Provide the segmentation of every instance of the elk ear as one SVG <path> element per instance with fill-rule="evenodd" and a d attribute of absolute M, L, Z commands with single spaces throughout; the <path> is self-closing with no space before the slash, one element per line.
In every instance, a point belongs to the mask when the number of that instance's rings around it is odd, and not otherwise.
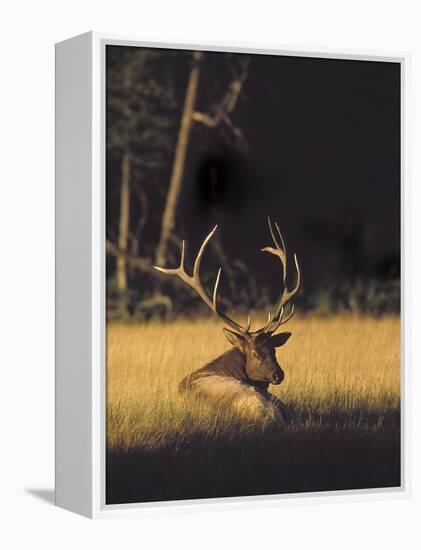
<path fill-rule="evenodd" d="M 272 336 L 272 344 L 276 347 L 280 347 L 284 345 L 288 340 L 292 334 L 293 333 L 288 332 L 285 332 Z"/>
<path fill-rule="evenodd" d="M 244 351 L 244 337 L 229 330 L 230 329 L 223 328 L 224 335 L 225 335 L 230 344 L 237 348 L 241 351 Z"/>

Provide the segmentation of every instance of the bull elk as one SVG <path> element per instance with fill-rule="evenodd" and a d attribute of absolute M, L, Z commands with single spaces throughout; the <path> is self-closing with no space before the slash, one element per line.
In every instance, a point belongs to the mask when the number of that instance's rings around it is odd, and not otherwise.
<path fill-rule="evenodd" d="M 282 266 L 283 291 L 273 314 L 269 313 L 267 323 L 259 329 L 252 331 L 250 314 L 245 326 L 232 319 L 221 310 L 218 299 L 218 290 L 221 274 L 219 268 L 212 295 L 205 289 L 200 278 L 200 267 L 205 250 L 216 230 L 217 225 L 203 241 L 195 261 L 192 276 L 187 273 L 184 266 L 185 256 L 185 242 L 182 243 L 181 260 L 178 268 L 171 269 L 154 266 L 160 272 L 178 277 L 195 291 L 206 304 L 227 325 L 222 330 L 233 348 L 189 375 L 181 381 L 179 388 L 180 392 L 203 399 L 216 408 L 224 407 L 231 411 L 234 415 L 253 423 L 275 424 L 282 425 L 292 417 L 292 413 L 284 404 L 268 391 L 269 384 L 279 385 L 284 379 L 284 373 L 276 358 L 275 349 L 285 344 L 291 335 L 290 331 L 276 334 L 277 330 L 291 318 L 294 312 L 294 305 L 289 303 L 299 290 L 301 278 L 299 265 L 295 253 L 296 284 L 291 290 L 287 286 L 287 257 L 285 244 L 277 223 L 274 227 L 268 217 L 269 228 L 274 246 L 267 246 L 261 250 L 278 257 Z M 288 314 L 285 313 L 287 304 L 290 304 Z"/>

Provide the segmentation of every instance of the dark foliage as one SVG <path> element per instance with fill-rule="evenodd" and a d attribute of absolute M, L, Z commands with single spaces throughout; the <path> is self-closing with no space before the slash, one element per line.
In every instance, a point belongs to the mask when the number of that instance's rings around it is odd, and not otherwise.
<path fill-rule="evenodd" d="M 377 315 L 400 311 L 400 102 L 398 64 L 217 53 L 208 51 L 203 57 L 196 108 L 211 115 L 222 98 L 241 61 L 248 60 L 248 72 L 232 120 L 241 131 L 246 147 L 241 146 L 224 125 L 215 129 L 194 122 L 186 156 L 182 189 L 176 214 L 176 225 L 168 252 L 167 264 L 176 265 L 180 254 L 180 239 L 186 239 L 193 252 L 216 222 L 221 227 L 208 254 L 206 271 L 211 285 L 219 265 L 223 268 L 222 294 L 227 308 L 264 310 L 275 301 L 279 292 L 279 269 L 258 254 L 267 241 L 266 215 L 279 222 L 291 252 L 296 250 L 303 270 L 303 287 L 296 308 L 326 314 L 345 310 Z M 151 267 L 160 233 L 160 225 L 170 178 L 192 56 L 191 51 L 121 47 L 107 47 L 107 238 L 116 244 L 119 224 L 121 160 L 124 151 L 131 154 L 129 255 L 143 258 Z M 115 288 L 116 255 L 107 256 L 107 292 L 109 317 L 117 317 L 123 300 L 132 319 L 182 314 L 203 314 L 202 307 L 190 292 L 148 270 L 128 264 L 128 296 L 121 296 Z"/>

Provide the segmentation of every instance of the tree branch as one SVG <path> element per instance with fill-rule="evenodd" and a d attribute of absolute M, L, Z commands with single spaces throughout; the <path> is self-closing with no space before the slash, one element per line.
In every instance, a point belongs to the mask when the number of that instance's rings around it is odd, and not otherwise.
<path fill-rule="evenodd" d="M 142 272 L 147 273 L 158 279 L 163 277 L 158 271 L 154 269 L 153 264 L 149 259 L 128 255 L 119 250 L 117 246 L 109 240 L 107 238 L 106 245 L 106 253 L 116 258 L 124 256 L 127 263 L 132 267 Z M 190 293 L 191 295 L 196 297 L 196 292 L 188 287 L 178 279 L 173 278 L 169 278 L 168 281 L 175 286 L 181 289 L 182 288 Z"/>
<path fill-rule="evenodd" d="M 153 269 L 152 262 L 147 259 L 133 256 L 125 254 L 126 253 L 122 251 L 113 243 L 107 239 L 106 244 L 106 253 L 117 258 L 123 256 L 125 257 L 127 262 L 133 267 L 145 272 L 152 274 L 156 277 L 156 270 Z"/>
<path fill-rule="evenodd" d="M 249 61 L 245 60 L 242 64 L 240 70 L 240 74 L 234 79 L 230 83 L 227 91 L 220 103 L 215 106 L 213 115 L 197 111 L 194 111 L 192 117 L 194 121 L 199 122 L 210 128 L 215 128 L 223 121 L 238 139 L 244 139 L 241 130 L 233 124 L 230 115 L 234 110 L 237 104 L 240 93 L 248 74 L 248 65 Z"/>

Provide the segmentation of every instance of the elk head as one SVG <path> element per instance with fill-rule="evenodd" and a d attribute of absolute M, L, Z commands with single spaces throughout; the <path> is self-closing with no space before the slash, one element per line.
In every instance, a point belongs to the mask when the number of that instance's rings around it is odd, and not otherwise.
<path fill-rule="evenodd" d="M 182 242 L 181 260 L 178 268 L 170 269 L 153 266 L 158 270 L 164 273 L 177 276 L 195 291 L 215 314 L 228 326 L 223 329 L 227 340 L 245 356 L 245 371 L 248 378 L 255 383 L 271 384 L 280 384 L 284 378 L 284 372 L 277 361 L 275 349 L 285 344 L 292 334 L 288 332 L 275 334 L 277 330 L 291 318 L 294 312 L 294 305 L 290 306 L 288 314 L 284 316 L 285 307 L 299 290 L 301 278 L 298 262 L 294 253 L 294 261 L 297 275 L 295 287 L 291 291 L 286 287 L 287 262 L 286 247 L 278 226 L 275 222 L 276 235 L 269 217 L 268 222 L 274 246 L 264 247 L 262 251 L 270 253 L 278 257 L 282 265 L 283 291 L 273 315 L 269 312 L 267 324 L 256 331 L 251 331 L 251 319 L 249 314 L 247 324 L 244 326 L 230 318 L 226 313 L 222 312 L 218 303 L 218 289 L 222 270 L 219 268 L 212 295 L 203 286 L 200 279 L 200 266 L 207 245 L 216 231 L 217 226 L 211 231 L 202 244 L 195 260 L 192 277 L 184 269 L 185 247 L 185 241 Z"/>

